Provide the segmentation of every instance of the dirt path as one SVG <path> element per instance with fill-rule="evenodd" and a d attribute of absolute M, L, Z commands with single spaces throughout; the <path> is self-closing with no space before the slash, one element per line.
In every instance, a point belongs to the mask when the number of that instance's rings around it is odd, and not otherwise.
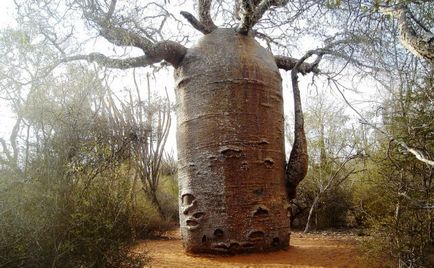
<path fill-rule="evenodd" d="M 133 252 L 148 252 L 151 258 L 151 262 L 145 267 L 186 267 L 190 268 L 201 267 L 301 267 L 366 267 L 358 257 L 356 246 L 356 240 L 354 236 L 332 234 L 334 235 L 303 235 L 300 233 L 293 233 L 291 236 L 291 247 L 286 251 L 281 251 L 269 253 L 257 254 L 251 254 L 236 256 L 189 256 L 184 253 L 180 239 L 176 232 L 170 232 L 166 240 L 150 240 L 141 242 L 133 248 Z"/>

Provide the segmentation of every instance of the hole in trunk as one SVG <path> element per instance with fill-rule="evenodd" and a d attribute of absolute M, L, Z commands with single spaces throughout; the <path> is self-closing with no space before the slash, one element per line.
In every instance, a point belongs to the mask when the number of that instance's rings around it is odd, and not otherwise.
<path fill-rule="evenodd" d="M 230 243 L 229 249 L 232 250 L 239 250 L 240 248 L 240 244 L 236 242 L 232 243 Z"/>
<path fill-rule="evenodd" d="M 269 214 L 267 209 L 260 207 L 258 207 L 254 213 L 253 215 L 256 216 L 265 216 Z"/>
<path fill-rule="evenodd" d="M 260 188 L 253 191 L 253 193 L 257 195 L 262 195 L 264 192 L 263 188 Z"/>
<path fill-rule="evenodd" d="M 254 246 L 254 244 L 249 242 L 245 242 L 247 243 L 243 243 L 242 247 L 245 248 L 253 248 Z"/>
<path fill-rule="evenodd" d="M 194 227 L 199 225 L 199 223 L 195 220 L 187 220 L 186 222 L 187 226 Z"/>
<path fill-rule="evenodd" d="M 265 145 L 269 144 L 268 140 L 264 139 L 261 139 L 258 143 L 258 145 Z"/>
<path fill-rule="evenodd" d="M 241 164 L 241 170 L 248 170 L 248 162 L 247 161 L 243 161 Z"/>
<path fill-rule="evenodd" d="M 264 232 L 260 231 L 254 231 L 249 234 L 249 238 L 255 240 L 263 239 L 265 235 Z"/>
<path fill-rule="evenodd" d="M 192 215 L 192 216 L 197 219 L 201 218 L 205 213 L 201 212 L 197 212 Z"/>
<path fill-rule="evenodd" d="M 273 167 L 274 163 L 273 159 L 269 158 L 266 158 L 264 161 L 264 163 L 267 168 L 271 168 Z"/>
<path fill-rule="evenodd" d="M 214 232 L 214 236 L 217 238 L 223 238 L 224 234 L 223 230 L 219 229 L 216 229 Z"/>
<path fill-rule="evenodd" d="M 280 243 L 280 239 L 278 237 L 274 237 L 276 238 L 273 238 L 272 245 L 273 247 L 277 247 Z"/>
<path fill-rule="evenodd" d="M 191 205 L 195 198 L 194 197 L 192 194 L 184 194 L 182 197 L 182 205 L 186 206 L 187 205 Z"/>
<path fill-rule="evenodd" d="M 220 151 L 220 152 L 223 156 L 227 158 L 231 158 L 233 157 L 238 158 L 242 156 L 242 152 L 240 148 L 233 146 L 224 146 Z"/>
<path fill-rule="evenodd" d="M 214 249 L 220 250 L 224 250 L 224 251 L 228 250 L 228 246 L 226 244 L 222 243 L 216 245 L 215 244 Z"/>

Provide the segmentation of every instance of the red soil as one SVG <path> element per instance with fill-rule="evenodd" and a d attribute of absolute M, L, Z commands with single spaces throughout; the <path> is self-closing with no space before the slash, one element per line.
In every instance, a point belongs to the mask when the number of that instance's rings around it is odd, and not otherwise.
<path fill-rule="evenodd" d="M 288 250 L 268 253 L 260 253 L 232 256 L 198 256 L 186 255 L 183 250 L 181 241 L 177 232 L 170 232 L 165 240 L 150 240 L 144 241 L 136 245 L 132 250 L 137 253 L 147 252 L 152 260 L 144 267 L 186 267 L 190 268 L 201 267 L 306 267 L 373 267 L 366 264 L 357 256 L 359 255 L 356 248 L 357 241 L 355 236 L 349 235 L 334 234 L 330 235 L 318 234 L 313 234 L 304 235 L 300 233 L 293 233 L 291 236 L 291 245 Z"/>

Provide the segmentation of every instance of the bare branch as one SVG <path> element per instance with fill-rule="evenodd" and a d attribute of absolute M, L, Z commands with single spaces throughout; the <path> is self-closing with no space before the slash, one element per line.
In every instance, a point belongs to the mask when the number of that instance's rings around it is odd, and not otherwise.
<path fill-rule="evenodd" d="M 284 6 L 290 1 L 286 0 L 261 0 L 257 5 L 256 1 L 246 0 L 242 0 L 239 6 L 239 10 L 240 22 L 237 28 L 237 32 L 247 35 L 253 27 L 262 17 L 265 12 L 272 6 Z"/>
<path fill-rule="evenodd" d="M 425 203 L 418 200 L 416 200 L 407 195 L 405 192 L 400 192 L 399 191 L 398 196 L 401 196 L 408 200 L 412 205 L 412 207 L 420 209 L 434 209 L 434 204 L 423 204 Z"/>
<path fill-rule="evenodd" d="M 287 71 L 292 70 L 299 61 L 299 60 L 294 58 L 283 56 L 278 56 L 275 56 L 275 60 L 278 67 L 279 68 Z M 318 64 L 315 65 L 304 62 L 298 66 L 298 72 L 304 75 L 305 74 L 312 72 L 316 74 L 317 74 L 321 71 L 318 68 Z"/>
<path fill-rule="evenodd" d="M 331 42 L 324 47 L 308 51 L 301 59 L 297 59 L 289 57 L 283 56 L 275 56 L 275 60 L 278 68 L 286 70 L 292 70 L 296 67 L 298 73 L 305 74 L 312 72 L 316 74 L 320 73 L 318 66 L 324 55 L 333 55 L 337 57 L 346 59 L 346 60 L 356 64 L 363 67 L 368 67 L 358 61 L 343 53 L 336 52 L 336 48 L 343 45 L 348 45 L 363 42 L 363 38 L 359 36 L 348 36 L 346 38 L 332 42 Z M 312 63 L 306 63 L 305 61 L 313 55 L 317 55 L 316 60 Z M 297 66 L 295 65 L 300 64 Z"/>
<path fill-rule="evenodd" d="M 203 33 L 203 34 L 207 34 L 211 32 L 209 28 L 207 27 L 201 22 L 194 17 L 191 13 L 183 11 L 180 12 L 180 13 L 195 29 Z"/>
<path fill-rule="evenodd" d="M 188 12 L 182 11 L 180 13 L 195 29 L 203 33 L 204 34 L 208 34 L 217 29 L 217 27 L 214 23 L 210 15 L 210 12 L 212 0 L 199 0 L 198 6 L 198 10 L 199 20 L 195 18 L 192 14 Z"/>
<path fill-rule="evenodd" d="M 145 53 L 154 44 L 146 38 L 135 33 L 129 31 L 120 27 L 116 27 L 108 25 L 102 25 L 100 29 L 101 35 L 110 42 L 116 45 L 121 46 L 133 46 L 142 49 Z"/>
<path fill-rule="evenodd" d="M 398 21 L 399 32 L 401 44 L 408 50 L 415 55 L 422 58 L 434 63 L 434 34 L 427 28 L 421 25 L 421 23 L 417 20 L 412 15 L 407 5 L 400 5 L 396 8 L 381 8 L 380 11 L 384 14 L 393 15 Z M 412 24 L 412 18 L 422 29 L 422 33 L 419 35 Z"/>
<path fill-rule="evenodd" d="M 198 11 L 199 21 L 206 27 L 209 32 L 211 32 L 216 29 L 217 29 L 217 27 L 214 23 L 211 17 L 210 12 L 212 1 L 213 0 L 199 0 L 198 3 Z"/>
<path fill-rule="evenodd" d="M 110 6 L 106 16 L 108 18 L 106 19 L 110 19 L 112 16 L 115 10 L 117 2 L 117 0 L 112 0 L 110 4 Z"/>
<path fill-rule="evenodd" d="M 64 58 L 60 62 L 55 65 L 56 66 L 61 63 L 66 62 L 80 60 L 85 60 L 89 62 L 95 62 L 101 65 L 109 68 L 126 69 L 131 68 L 144 67 L 165 60 L 176 68 L 179 64 L 183 58 L 185 54 L 187 49 L 183 46 L 175 42 L 169 41 L 164 41 L 156 44 L 149 48 L 146 55 L 131 58 L 123 59 L 116 59 L 110 58 L 100 53 L 92 53 L 88 55 L 78 55 Z"/>

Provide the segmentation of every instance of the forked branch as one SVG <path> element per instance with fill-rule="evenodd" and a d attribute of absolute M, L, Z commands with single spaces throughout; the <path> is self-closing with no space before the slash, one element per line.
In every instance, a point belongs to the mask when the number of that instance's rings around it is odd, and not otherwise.
<path fill-rule="evenodd" d="M 237 32 L 247 35 L 253 27 L 262 17 L 267 10 L 272 6 L 284 6 L 290 1 L 286 0 L 260 0 L 262 1 L 254 0 L 240 0 L 240 4 L 236 6 L 235 10 L 239 12 L 240 23 L 237 28 Z"/>
<path fill-rule="evenodd" d="M 294 68 L 297 64 L 299 61 L 299 59 L 291 58 L 292 57 L 280 56 L 279 55 L 274 57 L 278 68 L 288 71 L 294 69 Z M 304 62 L 297 67 L 298 68 L 298 72 L 304 75 L 311 72 L 317 74 L 320 72 L 319 67 L 318 69 L 318 64 L 312 64 Z"/>

